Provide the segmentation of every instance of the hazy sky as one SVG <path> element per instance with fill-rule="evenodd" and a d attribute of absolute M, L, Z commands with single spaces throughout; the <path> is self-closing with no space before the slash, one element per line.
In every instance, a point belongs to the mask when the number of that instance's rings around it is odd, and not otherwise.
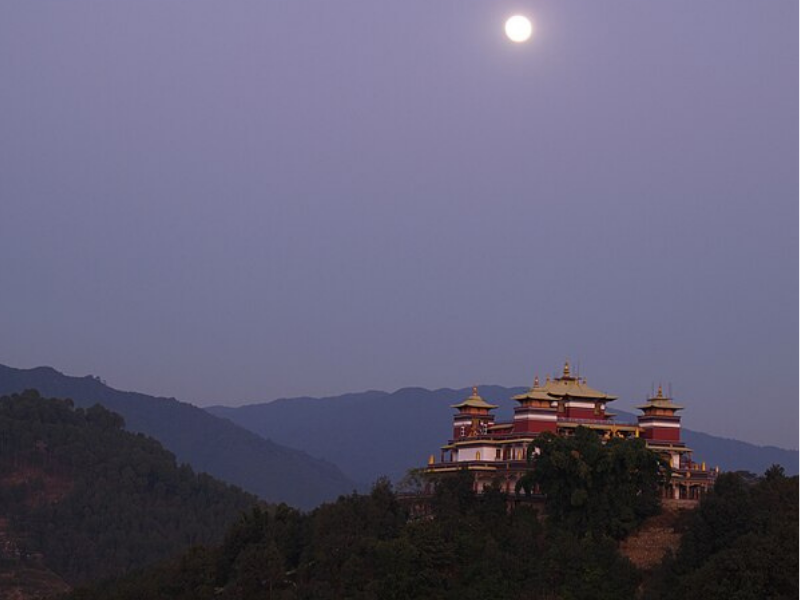
<path fill-rule="evenodd" d="M 541 0 L 533 2 L 495 0 L 107 1 L 74 1 L 0 2 L 0 362 L 18 367 L 50 365 L 73 375 L 98 374 L 112 385 L 208 405 L 407 386 L 464 387 L 477 382 L 524 386 L 572 357 L 591 385 L 619 395 L 621 409 L 643 400 L 654 381 L 671 382 L 689 428 L 796 449 L 798 437 L 798 0 Z M 503 36 L 504 19 L 518 11 L 534 18 L 537 33 L 529 43 L 515 46 Z"/>

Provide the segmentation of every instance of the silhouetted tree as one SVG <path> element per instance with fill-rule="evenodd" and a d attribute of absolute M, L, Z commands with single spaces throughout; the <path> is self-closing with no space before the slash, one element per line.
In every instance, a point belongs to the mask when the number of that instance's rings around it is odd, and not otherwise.
<path fill-rule="evenodd" d="M 578 427 L 573 437 L 563 437 L 548 433 L 541 434 L 528 453 L 530 471 L 518 482 L 518 489 L 529 493 L 535 488 L 546 494 L 547 518 L 576 534 L 605 534 L 618 539 L 624 537 L 639 525 L 644 518 L 660 511 L 660 488 L 668 474 L 668 466 L 646 447 L 644 440 L 614 438 L 604 443 L 596 433 L 588 428 Z"/>

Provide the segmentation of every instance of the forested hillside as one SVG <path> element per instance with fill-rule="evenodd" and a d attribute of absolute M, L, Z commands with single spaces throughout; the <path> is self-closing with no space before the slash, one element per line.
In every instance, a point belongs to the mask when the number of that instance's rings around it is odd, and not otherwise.
<path fill-rule="evenodd" d="M 563 452 L 579 454 L 586 441 L 576 440 L 574 447 L 554 446 L 543 449 L 549 460 L 531 475 L 558 502 L 557 496 L 581 498 L 549 513 L 549 519 L 539 518 L 540 505 L 522 503 L 509 512 L 507 497 L 494 488 L 477 497 L 467 472 L 439 478 L 426 513 L 409 512 L 409 504 L 384 481 L 379 481 L 368 495 L 350 495 L 305 515 L 284 506 L 267 511 L 253 510 L 230 529 L 222 546 L 193 549 L 177 559 L 132 575 L 72 592 L 69 600 L 256 600 L 340 600 L 481 600 L 489 597 L 498 600 L 632 600 L 644 593 L 649 599 L 746 600 L 797 598 L 797 478 L 786 478 L 778 467 L 752 486 L 736 475 L 724 474 L 684 529 L 684 542 L 676 559 L 668 558 L 655 575 L 637 569 L 620 553 L 617 538 L 626 535 L 658 508 L 652 457 L 640 443 L 617 442 L 615 448 L 599 449 L 595 462 L 570 465 Z M 636 469 L 608 470 L 602 464 L 621 461 L 631 467 L 651 462 L 644 477 Z M 592 479 L 591 493 L 581 494 Z"/>
<path fill-rule="evenodd" d="M 785 477 L 782 467 L 773 466 L 756 482 L 749 481 L 736 473 L 726 473 L 719 477 L 712 494 L 706 497 L 692 517 L 677 554 L 665 561 L 648 591 L 647 600 L 667 600 L 677 598 L 692 600 L 732 599 L 737 600 L 785 599 L 794 600 L 798 595 L 798 477 Z"/>
<path fill-rule="evenodd" d="M 657 457 L 639 440 L 616 440 L 604 445 L 594 432 L 579 427 L 575 439 L 546 438 L 536 461 L 531 460 L 530 483 L 548 495 L 547 521 L 540 518 L 541 503 L 526 495 L 514 510 L 509 511 L 509 498 L 494 487 L 477 496 L 473 488 L 473 474 L 465 471 L 445 476 L 420 475 L 420 492 L 435 487 L 422 506 L 416 498 L 405 504 L 385 479 L 378 482 L 367 496 L 351 495 L 306 516 L 281 508 L 271 514 L 256 510 L 232 529 L 221 548 L 186 555 L 182 560 L 124 581 L 74 595 L 79 599 L 190 598 L 254 599 L 258 598 L 311 599 L 389 599 L 576 598 L 609 599 L 632 596 L 641 578 L 637 570 L 619 553 L 615 539 L 623 536 L 659 508 L 658 491 L 662 475 Z"/>
<path fill-rule="evenodd" d="M 127 572 L 170 556 L 194 544 L 214 544 L 243 511 L 259 503 L 256 497 L 204 474 L 196 474 L 189 466 L 177 466 L 175 457 L 152 438 L 123 431 L 123 418 L 98 405 L 87 409 L 75 408 L 69 400 L 45 399 L 33 390 L 22 394 L 0 397 L 0 521 L 2 525 L 2 568 L 5 576 L 19 568 L 44 567 L 71 583 Z"/>
<path fill-rule="evenodd" d="M 195 406 L 169 398 L 159 398 L 133 392 L 123 392 L 110 387 L 95 377 L 69 377 L 49 367 L 29 369 L 16 369 L 0 365 L 0 394 L 19 393 L 26 389 L 38 389 L 43 396 L 72 399 L 76 406 L 87 408 L 97 403 L 123 416 L 128 430 L 151 435 L 177 456 L 178 460 L 190 464 L 196 471 L 206 472 L 222 480 L 239 486 L 271 502 L 284 501 L 300 508 L 311 508 L 323 501 L 336 498 L 339 494 L 351 492 L 355 486 L 335 465 L 302 452 L 266 439 L 225 419 L 218 418 Z"/>
<path fill-rule="evenodd" d="M 602 536 L 580 538 L 565 532 L 545 530 L 534 510 L 526 506 L 508 513 L 505 496 L 495 491 L 478 496 L 473 493 L 470 477 L 456 476 L 443 481 L 432 500 L 429 518 L 409 520 L 407 511 L 386 482 L 379 482 L 368 495 L 350 495 L 305 515 L 283 508 L 273 512 L 254 511 L 232 528 L 221 547 L 197 549 L 172 562 L 128 578 L 73 593 L 70 600 L 171 600 L 254 600 L 258 598 L 289 600 L 378 600 L 470 600 L 524 598 L 583 598 L 595 600 L 631 598 L 640 579 L 637 571 L 619 554 L 613 541 Z"/>

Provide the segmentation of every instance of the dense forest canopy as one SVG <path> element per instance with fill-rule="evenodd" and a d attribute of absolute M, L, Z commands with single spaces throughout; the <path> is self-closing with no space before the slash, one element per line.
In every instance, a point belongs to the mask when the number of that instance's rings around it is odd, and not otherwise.
<path fill-rule="evenodd" d="M 547 516 L 559 526 L 578 535 L 589 532 L 608 535 L 617 539 L 623 538 L 636 528 L 645 518 L 659 513 L 661 487 L 670 475 L 669 465 L 647 448 L 644 440 L 615 438 L 605 442 L 591 429 L 578 427 L 574 436 L 564 437 L 545 432 L 537 438 L 536 445 L 529 448 L 528 457 L 531 468 L 517 486 L 529 493 L 534 489 L 546 494 Z"/>
<path fill-rule="evenodd" d="M 633 514 L 637 520 L 654 511 L 653 497 L 642 500 L 642 488 L 650 488 L 663 471 L 652 469 L 652 453 L 641 453 L 641 445 L 623 440 L 590 457 L 588 436 L 570 442 L 586 450 L 585 467 L 561 493 L 578 498 L 559 516 L 543 519 L 535 504 L 508 497 L 495 487 L 476 495 L 471 474 L 464 472 L 439 477 L 422 513 L 382 479 L 368 495 L 348 495 L 306 514 L 283 505 L 268 510 L 254 509 L 231 528 L 220 547 L 195 547 L 181 557 L 141 572 L 71 593 L 69 600 L 211 600 L 279 599 L 284 600 L 385 600 L 414 598 L 427 600 L 540 599 L 586 600 L 638 598 L 643 594 L 650 599 L 682 598 L 715 599 L 797 598 L 797 478 L 787 478 L 779 467 L 749 481 L 737 474 L 725 474 L 685 523 L 684 541 L 675 557 L 670 555 L 655 572 L 639 571 L 620 553 L 617 539 L 635 526 L 619 516 Z M 560 454 L 566 447 L 544 447 L 543 454 L 568 469 L 575 467 Z M 600 513 L 592 504 L 600 504 L 615 526 L 595 526 Z M 554 467 L 544 465 L 536 480 L 545 487 Z M 586 502 L 577 490 L 586 489 L 588 474 L 593 479 Z M 620 472 L 629 469 L 646 471 L 626 479 Z"/>
<path fill-rule="evenodd" d="M 515 499 L 493 487 L 476 494 L 468 471 L 437 477 L 421 511 L 413 499 L 397 494 L 387 480 L 379 480 L 368 495 L 350 494 L 306 514 L 286 505 L 265 506 L 243 492 L 176 464 L 175 458 L 153 439 L 124 432 L 122 417 L 99 406 L 76 410 L 69 401 L 45 399 L 32 392 L 0 398 L 0 509 L 19 552 L 19 563 L 39 555 L 48 567 L 71 582 L 88 584 L 67 595 L 72 600 L 192 599 L 374 600 L 415 598 L 437 600 L 519 599 L 528 598 L 578 600 L 646 597 L 650 600 L 673 598 L 715 599 L 797 598 L 798 481 L 776 466 L 760 477 L 726 473 L 686 521 L 681 547 L 651 573 L 640 571 L 619 552 L 619 542 L 658 510 L 658 487 L 666 472 L 655 456 L 636 440 L 621 440 L 602 445 L 593 433 L 581 430 L 572 439 L 542 438 L 538 454 Z M 547 493 L 546 505 L 525 502 L 525 487 Z M 110 575 L 103 583 L 87 583 Z"/>
<path fill-rule="evenodd" d="M 349 495 L 305 515 L 283 505 L 272 511 L 254 510 L 233 527 L 221 547 L 197 548 L 177 560 L 121 580 L 74 592 L 70 597 L 74 600 L 193 599 L 248 599 L 265 598 L 331 600 L 345 598 L 364 600 L 421 599 L 462 600 L 493 598 L 608 598 L 631 597 L 639 582 L 639 573 L 618 551 L 612 539 L 601 536 L 577 536 L 543 527 L 535 510 L 525 506 L 509 512 L 505 495 L 494 489 L 476 496 L 469 473 L 442 478 L 431 501 L 431 513 L 423 518 L 411 518 L 406 507 L 386 481 L 379 481 L 368 495 Z"/>
<path fill-rule="evenodd" d="M 122 573 L 166 558 L 194 544 L 211 544 L 221 540 L 225 530 L 246 510 L 258 502 L 255 497 L 204 474 L 195 474 L 190 467 L 176 464 L 175 457 L 153 439 L 124 431 L 122 417 L 98 405 L 87 409 L 75 408 L 69 400 L 44 399 L 35 391 L 0 397 L 0 517 L 6 518 L 14 549 L 5 556 L 21 561 L 40 556 L 46 566 L 71 583 Z"/>
<path fill-rule="evenodd" d="M 648 600 L 665 600 L 676 598 L 691 600 L 707 600 L 717 598 L 728 600 L 796 599 L 798 595 L 798 477 L 786 477 L 781 466 L 772 466 L 762 477 L 754 480 L 739 473 L 725 473 L 718 478 L 713 492 L 706 497 L 692 516 L 677 554 L 665 560 L 647 595 Z"/>

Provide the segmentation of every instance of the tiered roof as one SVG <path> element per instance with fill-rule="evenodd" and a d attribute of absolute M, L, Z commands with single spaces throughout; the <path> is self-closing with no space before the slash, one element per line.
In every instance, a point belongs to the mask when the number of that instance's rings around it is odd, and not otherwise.
<path fill-rule="evenodd" d="M 473 387 L 472 391 L 472 395 L 460 403 L 452 405 L 450 407 L 460 409 L 470 407 L 491 410 L 499 407 L 497 405 L 493 405 L 488 403 L 478 394 L 477 387 Z"/>
<path fill-rule="evenodd" d="M 555 400 L 567 397 L 578 399 L 586 399 L 608 401 L 616 400 L 616 396 L 610 395 L 590 387 L 587 383 L 585 378 L 575 377 L 571 375 L 569 360 L 564 365 L 562 377 L 551 380 L 547 379 L 544 385 L 540 385 L 537 377 L 534 381 L 534 386 L 525 393 L 512 397 L 516 401 L 533 400 Z"/>
<path fill-rule="evenodd" d="M 673 403 L 671 398 L 664 396 L 662 386 L 659 385 L 656 396 L 648 399 L 646 404 L 637 406 L 636 408 L 642 410 L 657 408 L 667 409 L 675 411 L 682 410 L 684 407 Z"/>

